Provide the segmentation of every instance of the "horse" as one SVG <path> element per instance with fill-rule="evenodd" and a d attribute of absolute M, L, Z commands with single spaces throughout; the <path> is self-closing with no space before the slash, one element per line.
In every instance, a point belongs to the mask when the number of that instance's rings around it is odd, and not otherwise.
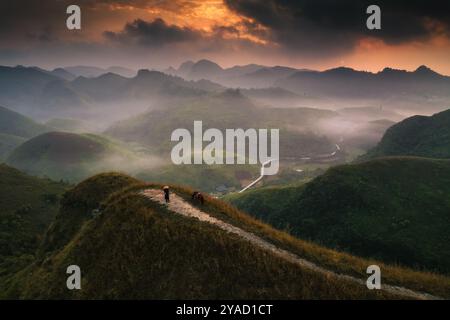
<path fill-rule="evenodd" d="M 203 195 L 199 192 L 198 191 L 194 191 L 191 197 L 193 199 L 191 200 L 196 200 L 200 202 L 203 205 L 205 201 L 205 199 Z"/>

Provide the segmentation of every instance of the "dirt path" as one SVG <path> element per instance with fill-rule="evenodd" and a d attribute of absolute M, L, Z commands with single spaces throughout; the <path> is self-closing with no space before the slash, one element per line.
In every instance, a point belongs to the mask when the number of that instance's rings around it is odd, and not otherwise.
<path fill-rule="evenodd" d="M 340 274 L 330 270 L 325 269 L 290 252 L 283 249 L 279 248 L 265 240 L 251 233 L 215 218 L 193 206 L 174 193 L 171 193 L 171 200 L 168 205 L 168 209 L 173 212 L 188 217 L 195 218 L 199 220 L 216 226 L 223 230 L 236 235 L 248 241 L 254 245 L 265 250 L 269 251 L 273 254 L 302 267 L 319 272 L 328 276 L 332 276 L 357 283 L 366 287 L 366 281 L 361 279 L 346 275 Z M 382 290 L 394 294 L 416 299 L 441 299 L 441 298 L 424 293 L 414 291 L 406 288 L 382 284 Z M 165 204 L 164 196 L 162 191 L 154 189 L 147 189 L 141 193 L 155 202 Z"/>

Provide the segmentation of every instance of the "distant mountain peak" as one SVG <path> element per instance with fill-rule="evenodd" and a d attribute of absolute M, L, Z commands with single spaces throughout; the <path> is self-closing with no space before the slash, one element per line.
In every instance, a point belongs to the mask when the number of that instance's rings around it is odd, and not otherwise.
<path fill-rule="evenodd" d="M 210 60 L 206 59 L 202 59 L 198 61 L 194 64 L 194 67 L 199 66 L 206 66 L 216 68 L 223 70 L 223 68 L 221 67 L 216 63 Z"/>
<path fill-rule="evenodd" d="M 201 75 L 218 73 L 224 70 L 223 69 L 223 68 L 216 63 L 206 59 L 203 59 L 198 61 L 193 65 L 192 66 L 190 71 L 191 73 Z"/>
<path fill-rule="evenodd" d="M 120 75 L 113 72 L 108 72 L 103 74 L 96 78 L 99 79 L 120 79 L 124 78 L 124 77 Z"/>
<path fill-rule="evenodd" d="M 222 73 L 224 69 L 214 62 L 209 60 L 203 59 L 198 61 L 194 64 L 186 67 L 186 73 L 187 77 L 191 79 L 198 80 L 203 79 L 201 78 L 207 79 L 211 77 L 214 77 Z"/>
<path fill-rule="evenodd" d="M 137 77 L 141 77 L 146 76 L 159 74 L 163 75 L 164 74 L 158 71 L 146 69 L 139 69 L 137 73 Z"/>
<path fill-rule="evenodd" d="M 176 69 L 171 66 L 163 71 L 165 72 L 163 73 L 166 73 L 170 75 L 176 75 L 177 71 Z"/>
<path fill-rule="evenodd" d="M 190 60 L 184 62 L 179 66 L 178 70 L 180 70 L 187 67 L 192 67 L 190 66 L 194 65 L 194 62 Z"/>
<path fill-rule="evenodd" d="M 338 67 L 326 70 L 326 71 L 323 72 L 325 73 L 343 74 L 347 74 L 357 72 L 362 72 L 353 69 L 349 67 L 341 66 L 342 67 Z"/>
<path fill-rule="evenodd" d="M 397 72 L 402 71 L 400 72 L 405 72 L 405 70 L 402 70 L 389 67 L 385 67 L 381 72 L 382 73 L 393 72 Z"/>
<path fill-rule="evenodd" d="M 418 67 L 415 71 L 415 72 L 432 71 L 431 68 L 430 68 L 425 65 L 422 65 Z"/>
<path fill-rule="evenodd" d="M 126 68 L 119 66 L 111 66 L 104 71 L 112 73 L 122 76 L 127 77 L 131 77 L 135 75 L 136 75 L 136 71 L 131 69 Z"/>
<path fill-rule="evenodd" d="M 144 75 L 149 73 L 151 72 L 147 69 L 139 69 L 137 73 L 137 77 L 138 76 Z"/>
<path fill-rule="evenodd" d="M 176 71 L 180 74 L 184 76 L 188 74 L 191 70 L 193 65 L 194 65 L 194 62 L 190 60 L 183 62 L 178 68 Z"/>
<path fill-rule="evenodd" d="M 398 75 L 406 75 L 408 72 L 406 70 L 396 69 L 389 67 L 385 67 L 382 71 L 378 72 L 378 75 Z"/>
<path fill-rule="evenodd" d="M 414 72 L 414 73 L 422 75 L 426 75 L 441 76 L 441 75 L 430 68 L 424 65 L 420 65 Z"/>

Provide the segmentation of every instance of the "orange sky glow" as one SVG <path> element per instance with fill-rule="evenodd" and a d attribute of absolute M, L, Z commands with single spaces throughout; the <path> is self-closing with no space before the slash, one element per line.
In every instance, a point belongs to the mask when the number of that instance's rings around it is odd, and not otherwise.
<path fill-rule="evenodd" d="M 340 66 L 346 66 L 361 70 L 376 72 L 388 67 L 400 69 L 413 70 L 423 64 L 443 74 L 450 75 L 450 41 L 443 25 L 431 20 L 425 22 L 434 36 L 421 41 L 411 41 L 390 45 L 381 40 L 365 36 L 344 51 L 331 51 L 324 55 L 303 54 L 303 47 L 298 47 L 294 50 L 287 50 L 271 36 L 271 30 L 255 21 L 232 10 L 221 0 L 137 0 L 135 1 L 88 2 L 90 5 L 83 8 L 83 29 L 79 32 L 68 32 L 58 19 L 56 33 L 66 43 L 92 43 L 96 45 L 111 45 L 103 32 L 109 31 L 119 34 L 123 31 L 126 24 L 138 19 L 151 22 L 158 18 L 163 19 L 168 26 L 175 26 L 186 28 L 202 35 L 206 43 L 188 43 L 163 52 L 157 53 L 157 48 L 136 48 L 135 52 L 159 59 L 158 66 L 166 63 L 176 67 L 185 60 L 210 59 L 225 67 L 254 63 L 269 65 L 281 65 L 322 70 Z M 140 64 L 136 59 L 127 59 L 125 52 L 118 62 L 135 61 Z M 29 45 L 27 40 L 24 44 L 11 44 L 19 47 Z M 177 50 L 182 52 L 176 57 Z M 247 28 L 251 24 L 252 32 Z M 129 53 L 132 48 L 125 48 Z M 113 58 L 107 63 L 114 63 Z M 4 46 L 8 47 L 6 41 Z"/>
<path fill-rule="evenodd" d="M 386 44 L 381 41 L 368 38 L 361 39 L 353 51 L 346 55 L 324 60 L 311 60 L 305 61 L 297 59 L 294 55 L 278 55 L 272 50 L 255 59 L 251 54 L 241 53 L 239 59 L 229 56 L 217 54 L 207 58 L 213 58 L 225 67 L 237 64 L 243 64 L 252 62 L 263 63 L 274 65 L 279 64 L 286 64 L 291 66 L 312 68 L 321 70 L 342 65 L 358 69 L 376 72 L 387 66 L 400 69 L 413 70 L 422 64 L 426 64 L 430 67 L 446 74 L 450 74 L 450 61 L 449 57 L 450 45 L 448 38 L 438 36 L 425 43 L 410 43 L 392 46 Z M 151 0 L 149 6 L 136 7 L 124 5 L 108 5 L 108 15 L 97 14 L 91 30 L 97 30 L 90 33 L 91 37 L 101 37 L 102 30 L 120 31 L 126 23 L 138 18 L 148 21 L 161 17 L 167 24 L 190 28 L 201 31 L 207 35 L 213 33 L 216 27 L 234 27 L 240 32 L 236 33 L 223 33 L 222 38 L 227 39 L 240 38 L 258 44 L 274 48 L 278 45 L 270 42 L 270 40 L 247 33 L 242 23 L 249 18 L 240 16 L 232 11 L 220 0 L 192 0 L 190 1 L 181 1 L 179 7 L 175 4 L 163 6 L 151 6 Z M 95 9 L 101 11 L 101 6 Z"/>

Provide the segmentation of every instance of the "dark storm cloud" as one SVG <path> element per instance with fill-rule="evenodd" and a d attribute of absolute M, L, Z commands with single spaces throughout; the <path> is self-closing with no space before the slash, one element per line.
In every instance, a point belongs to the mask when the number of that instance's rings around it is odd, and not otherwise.
<path fill-rule="evenodd" d="M 65 24 L 67 15 L 66 8 L 70 5 L 75 4 L 81 6 L 83 21 L 89 21 L 92 25 L 98 16 L 106 16 L 112 13 L 119 7 L 129 7 L 143 9 L 149 9 L 156 8 L 162 10 L 174 12 L 181 12 L 186 8 L 196 8 L 196 1 L 186 0 L 46 0 L 42 1 L 32 0 L 0 0 L 0 37 L 3 41 L 0 45 L 20 43 L 31 41 L 38 41 L 47 42 L 50 40 L 55 40 L 58 36 L 64 40 L 66 29 Z M 173 37 L 177 30 L 168 31 L 168 36 Z"/>
<path fill-rule="evenodd" d="M 104 32 L 105 37 L 111 40 L 126 44 L 136 44 L 145 46 L 154 47 L 172 43 L 191 41 L 201 38 L 201 34 L 188 28 L 184 28 L 173 25 L 169 25 L 163 20 L 159 18 L 149 22 L 139 19 L 125 25 L 124 29 L 120 32 L 109 32 L 111 31 Z"/>
<path fill-rule="evenodd" d="M 22 41 L 38 40 L 47 41 L 54 37 L 53 31 L 59 27 L 63 27 L 65 22 L 65 7 L 62 1 L 45 1 L 7 0 L 0 1 L 0 37 L 3 39 L 1 45 L 11 44 Z"/>
<path fill-rule="evenodd" d="M 286 47 L 294 50 L 299 49 L 313 51 L 323 49 L 345 50 L 351 48 L 359 38 L 369 36 L 378 38 L 389 44 L 397 44 L 413 40 L 425 40 L 438 32 L 448 36 L 450 27 L 450 1 L 434 0 L 423 1 L 405 0 L 358 1 L 352 0 L 269 0 L 262 1 L 252 0 L 224 0 L 227 6 L 232 10 L 253 20 L 270 29 L 273 40 Z M 369 31 L 366 27 L 366 8 L 372 4 L 376 4 L 381 7 L 382 17 L 382 30 Z"/>
<path fill-rule="evenodd" d="M 148 63 L 148 50 L 152 50 L 152 61 L 155 65 L 166 64 L 171 58 L 177 63 L 188 56 L 192 58 L 216 57 L 231 65 L 233 59 L 249 62 L 259 58 L 265 63 L 280 59 L 297 64 L 330 60 L 337 61 L 353 51 L 359 39 L 369 36 L 378 38 L 389 44 L 407 43 L 414 40 L 425 41 L 437 33 L 449 37 L 450 13 L 450 0 L 407 1 L 403 0 L 360 1 L 352 0 L 223 0 L 225 6 L 232 10 L 232 14 L 214 0 L 0 0 L 0 64 L 5 63 L 35 64 L 42 63 L 49 65 L 78 63 L 96 61 L 100 63 L 126 63 L 141 64 Z M 367 17 L 366 10 L 368 4 L 378 4 L 382 10 L 382 31 L 368 31 L 365 26 Z M 66 7 L 71 4 L 78 4 L 82 10 L 82 30 L 68 31 L 66 27 Z M 431 46 L 429 50 L 439 52 L 439 48 Z M 195 18 L 199 15 L 201 19 L 197 25 Z M 179 26 L 180 22 L 191 27 Z M 214 15 L 221 11 L 224 15 Z"/>

